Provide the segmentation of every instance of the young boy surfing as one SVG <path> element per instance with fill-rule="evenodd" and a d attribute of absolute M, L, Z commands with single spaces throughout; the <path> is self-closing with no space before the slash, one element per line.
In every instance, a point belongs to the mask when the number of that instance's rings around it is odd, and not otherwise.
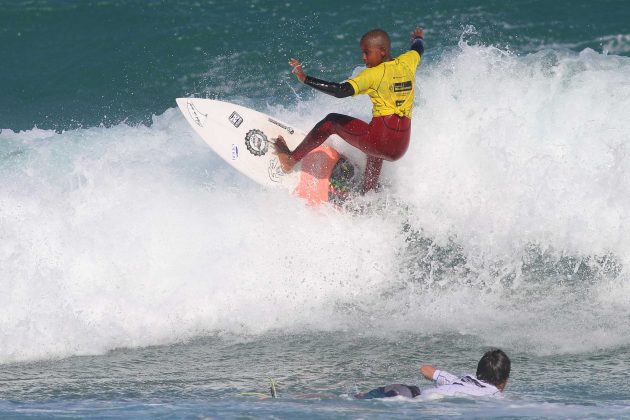
<path fill-rule="evenodd" d="M 380 29 L 371 30 L 362 36 L 360 43 L 363 61 L 367 68 L 354 77 L 343 83 L 328 82 L 306 75 L 299 61 L 293 57 L 289 63 L 299 81 L 319 91 L 341 98 L 362 94 L 368 94 L 373 104 L 372 119 L 370 123 L 345 115 L 333 113 L 329 114 L 314 127 L 294 150 L 290 152 L 282 136 L 275 141 L 275 150 L 282 168 L 286 172 L 290 172 L 297 163 L 311 151 L 319 146 L 332 134 L 336 134 L 350 144 L 367 154 L 367 162 L 361 191 L 363 194 L 377 186 L 383 160 L 394 161 L 402 157 L 408 148 L 411 128 L 411 114 L 414 98 L 415 73 L 424 51 L 424 32 L 422 28 L 416 28 L 411 34 L 412 42 L 410 50 L 393 59 L 391 55 L 391 46 L 388 34 Z"/>

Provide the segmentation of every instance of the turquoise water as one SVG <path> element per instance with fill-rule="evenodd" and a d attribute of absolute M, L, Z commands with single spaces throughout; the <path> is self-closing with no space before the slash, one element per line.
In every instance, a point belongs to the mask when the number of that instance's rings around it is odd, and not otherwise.
<path fill-rule="evenodd" d="M 459 2 L 455 1 L 348 2 L 322 1 L 316 5 L 303 1 L 270 2 L 256 1 L 217 2 L 161 1 L 4 1 L 0 2 L 0 40 L 2 47 L 0 120 L 3 128 L 25 130 L 33 127 L 63 129 L 130 122 L 150 122 L 151 117 L 173 107 L 173 98 L 185 95 L 202 95 L 262 104 L 286 104 L 296 100 L 290 87 L 298 88 L 286 70 L 288 56 L 300 56 L 316 74 L 333 79 L 346 78 L 351 68 L 362 64 L 356 41 L 368 28 L 382 26 L 392 34 L 394 48 L 400 51 L 407 47 L 409 29 L 421 24 L 428 29 L 426 62 L 433 62 L 454 49 L 464 32 L 469 42 L 501 47 L 519 54 L 527 54 L 549 48 L 579 52 L 587 48 L 612 54 L 629 56 L 630 50 L 627 23 L 630 19 L 630 7 L 625 1 L 575 2 L 517 1 L 510 7 L 502 1 Z"/>
<path fill-rule="evenodd" d="M 630 6 L 626 2 L 460 1 L 392 2 L 143 2 L 119 1 L 0 1 L 0 324 L 0 417 L 416 418 L 437 416 L 611 418 L 630 417 L 630 240 L 630 159 L 627 152 L 630 135 Z M 367 98 L 332 99 L 299 85 L 288 71 L 287 58 L 297 56 L 314 76 L 340 81 L 361 67 L 358 37 L 377 25 L 391 33 L 395 53 L 407 48 L 409 31 L 418 24 L 427 28 L 427 50 L 419 71 L 411 146 L 403 160 L 383 166 L 384 191 L 365 197 L 363 214 L 345 214 L 329 208 L 312 209 L 282 192 L 263 190 L 230 169 L 194 134 L 175 106 L 174 98 L 187 95 L 215 98 L 251 106 L 306 130 L 330 111 L 370 118 Z M 430 387 L 418 374 L 420 364 L 431 363 L 458 374 L 472 372 L 482 352 L 497 345 L 512 357 L 513 371 L 503 399 L 356 401 L 348 396 L 394 381 Z M 247 392 L 266 392 L 269 378 L 277 379 L 280 399 L 259 400 Z M 360 163 L 359 153 L 333 139 L 333 144 Z"/>

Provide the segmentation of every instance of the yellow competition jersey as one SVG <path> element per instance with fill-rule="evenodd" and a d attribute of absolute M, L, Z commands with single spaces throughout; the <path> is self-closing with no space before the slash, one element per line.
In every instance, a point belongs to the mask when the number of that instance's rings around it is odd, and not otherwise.
<path fill-rule="evenodd" d="M 374 117 L 396 114 L 410 118 L 414 100 L 415 72 L 421 60 L 420 54 L 413 50 L 409 50 L 393 60 L 381 63 L 377 66 L 363 70 L 355 77 L 348 80 L 354 89 L 355 94 L 368 94 L 373 104 L 372 113 Z"/>

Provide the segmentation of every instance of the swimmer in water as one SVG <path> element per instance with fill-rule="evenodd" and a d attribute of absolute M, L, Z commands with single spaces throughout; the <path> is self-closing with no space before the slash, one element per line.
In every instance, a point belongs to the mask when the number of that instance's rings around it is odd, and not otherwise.
<path fill-rule="evenodd" d="M 509 378 L 511 367 L 511 362 L 507 355 L 500 349 L 493 349 L 485 353 L 478 363 L 476 374 L 472 375 L 457 376 L 436 368 L 430 365 L 425 365 L 421 367 L 420 372 L 425 378 L 434 381 L 435 388 L 424 390 L 421 392 L 428 395 L 435 394 L 452 396 L 453 395 L 461 394 L 473 396 L 501 396 Z"/>
<path fill-rule="evenodd" d="M 419 395 L 434 395 L 453 396 L 457 395 L 501 397 L 509 378 L 511 367 L 511 362 L 507 355 L 500 349 L 494 349 L 486 352 L 478 362 L 476 374 L 472 375 L 457 376 L 429 365 L 423 365 L 419 371 L 425 378 L 434 381 L 434 388 L 420 390 L 417 386 L 398 384 L 394 384 L 377 388 L 365 393 L 356 394 L 354 398 L 361 399 L 386 398 L 401 396 L 408 398 L 414 398 Z"/>

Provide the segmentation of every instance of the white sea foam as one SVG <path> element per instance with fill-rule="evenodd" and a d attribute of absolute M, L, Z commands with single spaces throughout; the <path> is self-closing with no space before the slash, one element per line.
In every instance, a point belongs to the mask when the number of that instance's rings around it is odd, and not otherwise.
<path fill-rule="evenodd" d="M 99 353 L 121 346 L 141 346 L 172 342 L 201 334 L 218 332 L 255 334 L 274 329 L 290 331 L 347 329 L 378 334 L 401 331 L 474 334 L 484 342 L 540 352 L 577 351 L 628 344 L 629 284 L 623 267 L 610 276 L 590 275 L 584 283 L 541 263 L 540 274 L 524 274 L 532 246 L 542 255 L 570 256 L 579 275 L 582 259 L 608 255 L 621 267 L 630 264 L 629 216 L 630 158 L 625 148 L 630 134 L 630 59 L 584 51 L 579 55 L 548 50 L 521 58 L 491 47 L 460 45 L 460 49 L 420 69 L 411 148 L 401 162 L 385 164 L 383 176 L 389 192 L 367 199 L 391 206 L 365 215 L 344 214 L 328 207 L 312 209 L 281 191 L 266 191 L 237 175 L 198 139 L 175 108 L 155 118 L 152 127 L 98 127 L 58 133 L 34 129 L 22 133 L 0 132 L 0 287 L 0 362 Z M 344 112 L 369 119 L 369 104 L 362 97 L 340 101 L 320 95 L 291 109 L 271 105 L 261 109 L 306 129 L 328 112 Z M 420 233 L 433 245 L 414 248 L 406 228 Z M 361 156 L 337 140 L 332 141 L 357 160 Z M 439 254 L 455 243 L 449 263 Z"/>
<path fill-rule="evenodd" d="M 605 36 L 598 39 L 602 44 L 602 49 L 605 54 L 622 54 L 630 52 L 630 34 L 618 34 L 616 35 Z"/>

